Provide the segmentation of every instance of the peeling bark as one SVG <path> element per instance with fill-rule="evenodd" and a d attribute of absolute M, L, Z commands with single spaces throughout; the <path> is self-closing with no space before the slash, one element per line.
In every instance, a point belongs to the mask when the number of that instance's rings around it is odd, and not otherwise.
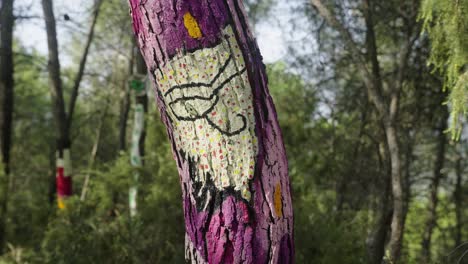
<path fill-rule="evenodd" d="M 146 1 L 130 0 L 134 29 L 152 81 L 156 84 L 156 99 L 172 145 L 174 157 L 177 163 L 182 187 L 186 232 L 186 259 L 194 263 L 292 263 L 294 253 L 292 209 L 286 155 L 273 103 L 268 91 L 266 73 L 256 42 L 249 29 L 241 0 L 181 0 L 152 0 Z"/>

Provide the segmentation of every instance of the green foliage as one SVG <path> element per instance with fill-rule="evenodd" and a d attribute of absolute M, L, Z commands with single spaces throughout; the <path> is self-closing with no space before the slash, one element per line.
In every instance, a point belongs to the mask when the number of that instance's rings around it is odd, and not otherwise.
<path fill-rule="evenodd" d="M 49 223 L 41 249 L 43 260 L 48 263 L 183 263 L 183 249 L 184 231 L 183 218 L 177 172 L 175 166 L 163 127 L 159 120 L 155 120 L 154 113 L 150 117 L 147 146 L 149 150 L 146 157 L 144 168 L 138 169 L 140 174 L 138 213 L 136 217 L 130 219 L 128 207 L 128 189 L 133 184 L 132 178 L 135 168 L 131 167 L 128 155 L 122 155 L 115 161 L 104 165 L 92 173 L 91 183 L 88 197 L 85 202 L 80 202 L 76 197 L 67 201 L 67 210 L 57 213 Z"/>
<path fill-rule="evenodd" d="M 365 211 L 357 215 L 349 214 L 338 215 L 332 210 L 335 199 L 335 192 L 327 186 L 328 179 L 336 178 L 336 170 L 330 170 L 330 167 L 345 169 L 340 164 L 346 158 L 340 155 L 334 158 L 331 156 L 339 154 L 330 149 L 333 141 L 329 136 L 335 129 L 344 128 L 338 134 L 345 136 L 344 126 L 337 128 L 325 120 L 314 120 L 313 116 L 318 105 L 316 93 L 313 86 L 309 85 L 298 75 L 287 71 L 285 63 L 277 63 L 268 66 L 269 87 L 276 106 L 287 151 L 292 183 L 295 218 L 295 235 L 296 257 L 297 263 L 363 263 L 365 259 L 365 244 L 360 237 L 365 231 Z M 314 175 L 322 175 L 322 178 Z"/>
<path fill-rule="evenodd" d="M 444 88 L 451 90 L 449 101 L 452 108 L 451 119 L 452 122 L 450 130 L 454 139 L 458 139 L 460 136 L 463 119 L 468 112 L 468 0 L 423 0 L 420 17 L 424 22 L 424 28 L 429 34 L 431 42 L 431 55 L 429 62 L 439 71 L 444 74 L 445 78 Z"/>

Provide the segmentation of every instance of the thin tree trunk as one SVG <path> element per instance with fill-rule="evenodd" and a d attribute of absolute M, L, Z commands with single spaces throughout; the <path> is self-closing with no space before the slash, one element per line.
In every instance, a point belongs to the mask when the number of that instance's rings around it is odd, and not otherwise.
<path fill-rule="evenodd" d="M 14 72 L 12 45 L 13 43 L 13 28 L 14 24 L 13 7 L 13 0 L 3 0 L 1 4 L 0 17 L 0 68 L 0 137 L 1 159 L 3 171 L 0 172 L 0 254 L 3 253 L 5 242 L 5 224 L 7 212 L 8 196 L 10 169 L 10 158 L 12 131 L 14 96 L 14 90 L 13 70 Z"/>
<path fill-rule="evenodd" d="M 387 124 L 385 130 L 386 132 L 387 142 L 389 149 L 391 164 L 391 181 L 393 201 L 393 211 L 391 225 L 391 232 L 388 246 L 390 251 L 390 255 L 391 261 L 396 262 L 398 261 L 401 253 L 402 241 L 404 225 L 403 218 L 404 220 L 404 198 L 401 179 L 401 163 L 399 155 L 399 145 L 395 126 Z"/>
<path fill-rule="evenodd" d="M 64 202 L 64 198 L 72 195 L 72 183 L 71 148 L 71 139 L 70 132 L 75 105 L 78 95 L 78 91 L 84 72 L 86 61 L 91 43 L 94 34 L 94 30 L 102 1 L 100 0 L 96 3 L 93 20 L 83 54 L 75 80 L 70 100 L 69 115 L 66 114 L 61 75 L 55 18 L 54 16 L 52 0 L 42 0 L 42 5 L 43 9 L 47 35 L 49 60 L 48 65 L 50 88 L 53 104 L 54 117 L 56 125 L 57 148 L 56 171 L 56 186 L 58 207 L 62 209 L 65 207 Z"/>
<path fill-rule="evenodd" d="M 130 109 L 130 98 L 129 79 L 124 79 L 122 87 L 122 92 L 120 104 L 119 127 L 119 149 L 121 152 L 125 152 L 127 148 L 126 146 L 127 140 L 127 127 L 128 117 Z M 128 68 L 129 77 L 130 79 L 134 72 L 135 46 L 132 44 L 129 63 Z"/>
<path fill-rule="evenodd" d="M 415 136 L 408 135 L 408 141 L 407 139 L 408 144 L 406 145 L 405 158 L 404 173 L 403 186 L 404 194 L 403 221 L 405 224 L 407 216 L 407 215 L 409 208 L 412 192 L 411 191 L 411 168 L 413 160 L 414 137 Z"/>
<path fill-rule="evenodd" d="M 381 163 L 380 170 L 385 172 L 385 176 L 378 178 L 376 200 L 373 205 L 374 219 L 370 226 L 370 231 L 367 237 L 366 244 L 367 247 L 368 263 L 373 264 L 381 264 L 384 256 L 385 243 L 387 239 L 388 229 L 392 216 L 391 201 L 390 196 L 391 192 L 390 188 L 391 172 L 387 145 L 382 141 L 379 148 L 380 159 Z"/>
<path fill-rule="evenodd" d="M 124 154 L 127 150 L 127 128 L 128 118 L 130 110 L 131 99 L 130 94 L 130 88 L 129 83 L 134 73 L 135 55 L 136 45 L 133 43 L 131 46 L 130 57 L 128 65 L 128 75 L 126 79 L 122 83 L 122 92 L 120 104 L 119 127 L 119 151 Z M 116 207 L 119 194 L 115 190 L 112 194 L 112 207 L 110 211 L 109 215 L 115 217 L 116 215 Z"/>
<path fill-rule="evenodd" d="M 433 231 L 437 223 L 437 207 L 439 199 L 438 198 L 438 191 L 441 179 L 442 179 L 445 160 L 447 137 L 445 132 L 448 126 L 449 110 L 448 112 L 447 106 L 443 105 L 443 110 L 438 126 L 438 134 L 436 152 L 436 156 L 432 181 L 429 188 L 430 189 L 428 209 L 428 215 L 426 221 L 421 244 L 421 259 L 422 263 L 430 263 L 431 259 L 431 242 Z"/>
<path fill-rule="evenodd" d="M 177 162 L 182 187 L 186 229 L 186 259 L 194 263 L 292 263 L 294 254 L 293 231 L 293 215 L 285 150 L 273 103 L 268 91 L 265 70 L 256 42 L 249 29 L 241 1 L 234 0 L 193 1 L 189 0 L 130 0 L 134 29 L 153 82 L 158 85 L 157 94 L 158 105 L 172 143 L 174 157 Z"/>
<path fill-rule="evenodd" d="M 390 225 L 392 217 L 391 202 L 389 178 L 387 182 L 384 190 L 378 195 L 374 210 L 376 212 L 375 216 L 375 221 L 372 227 L 372 231 L 368 234 L 366 242 L 368 258 L 368 263 L 375 264 L 380 264 L 385 254 L 385 244 L 387 240 L 389 231 L 388 226 Z"/>
<path fill-rule="evenodd" d="M 94 165 L 97 155 L 101 138 L 103 123 L 104 125 L 105 118 L 107 114 L 107 111 L 109 103 L 107 101 L 106 104 L 99 122 L 96 133 L 96 138 L 94 143 L 92 149 L 90 157 L 88 164 L 88 171 L 86 174 L 80 198 L 81 202 L 85 200 L 88 189 L 91 173 L 92 168 L 93 169 Z"/>
<path fill-rule="evenodd" d="M 130 94 L 128 88 L 127 81 L 124 81 L 121 101 L 120 104 L 119 126 L 119 150 L 123 152 L 125 152 L 127 148 L 126 145 L 127 125 L 128 117 L 130 109 Z"/>
<path fill-rule="evenodd" d="M 95 27 L 97 23 L 100 10 L 103 0 L 96 0 L 95 3 L 92 22 L 88 33 L 86 42 L 85 43 L 85 47 L 80 60 L 77 74 L 76 75 L 72 89 L 68 111 L 68 116 L 67 125 L 69 131 L 72 125 L 73 117 L 77 99 L 78 98 L 80 85 L 83 78 L 84 73 L 87 60 L 90 48 L 94 37 Z"/>
<path fill-rule="evenodd" d="M 144 163 L 145 142 L 146 134 L 146 123 L 145 121 L 148 110 L 147 81 L 147 71 L 145 62 L 140 52 L 137 52 L 136 58 L 137 74 L 135 77 L 139 80 L 134 80 L 136 83 L 136 87 L 134 87 L 135 97 L 135 109 L 134 126 L 132 136 L 131 165 L 139 169 Z M 129 191 L 129 198 L 130 216 L 132 217 L 136 215 L 137 211 L 138 182 L 139 178 L 139 174 L 138 170 L 135 170 L 134 175 L 134 182 Z"/>
<path fill-rule="evenodd" d="M 463 208 L 463 189 L 462 184 L 463 164 L 463 160 L 461 154 L 458 155 L 456 162 L 456 183 L 454 192 L 455 212 L 456 219 L 455 232 L 455 246 L 461 245 L 463 240 Z"/>
<path fill-rule="evenodd" d="M 67 115 L 65 110 L 65 106 L 62 83 L 60 72 L 60 66 L 55 17 L 54 17 L 52 0 L 42 0 L 43 9 L 46 26 L 48 45 L 48 52 L 49 56 L 48 67 L 50 88 L 53 104 L 53 110 L 56 127 L 57 148 L 56 153 L 56 186 L 58 197 L 57 199 L 59 208 L 63 208 L 64 206 L 62 198 L 72 195 L 71 176 L 71 168 L 70 151 L 71 143 L 67 123 Z"/>
<path fill-rule="evenodd" d="M 366 99 L 365 107 L 361 110 L 360 126 L 359 133 L 358 133 L 356 142 L 354 146 L 353 151 L 352 162 L 349 164 L 353 164 L 353 165 L 348 173 L 344 173 L 338 180 L 336 191 L 336 200 L 335 205 L 337 213 L 337 217 L 341 217 L 341 213 L 342 213 L 345 202 L 349 178 L 349 174 L 354 175 L 359 175 L 361 167 L 360 164 L 361 157 L 360 152 L 362 144 L 361 140 L 364 134 L 367 123 L 368 107 L 367 108 L 368 102 Z"/>

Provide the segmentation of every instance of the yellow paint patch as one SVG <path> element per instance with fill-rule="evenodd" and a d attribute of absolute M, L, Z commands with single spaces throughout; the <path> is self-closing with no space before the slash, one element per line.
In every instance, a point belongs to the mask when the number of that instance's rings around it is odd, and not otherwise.
<path fill-rule="evenodd" d="M 276 214 L 278 217 L 282 217 L 283 216 L 282 211 L 282 200 L 281 185 L 282 184 L 278 183 L 275 188 L 274 195 L 274 203 Z"/>
<path fill-rule="evenodd" d="M 202 37 L 202 33 L 198 23 L 194 17 L 188 12 L 186 13 L 185 13 L 183 17 L 184 21 L 184 24 L 190 36 L 195 39 L 198 39 Z"/>
<path fill-rule="evenodd" d="M 61 210 L 63 210 L 67 207 L 65 207 L 65 202 L 63 198 L 59 197 L 57 199 L 58 208 Z"/>

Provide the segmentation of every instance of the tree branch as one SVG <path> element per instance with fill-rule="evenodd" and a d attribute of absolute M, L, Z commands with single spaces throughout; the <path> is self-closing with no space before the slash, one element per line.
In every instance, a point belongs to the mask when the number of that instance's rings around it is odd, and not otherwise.
<path fill-rule="evenodd" d="M 94 32 L 97 21 L 99 14 L 100 8 L 103 0 L 98 0 L 95 8 L 93 20 L 90 29 L 83 54 L 80 61 L 79 68 L 77 74 L 75 78 L 74 85 L 72 89 L 72 93 L 70 99 L 70 103 L 68 113 L 67 126 L 69 130 L 71 127 L 73 116 L 74 111 L 78 95 L 80 84 L 82 80 L 84 73 L 86 63 L 90 47 L 94 36 Z"/>
<path fill-rule="evenodd" d="M 362 53 L 353 39 L 351 34 L 344 26 L 320 0 L 310 0 L 313 6 L 317 9 L 319 13 L 328 23 L 331 26 L 340 33 L 340 35 L 345 44 L 349 49 L 352 57 L 355 62 L 358 66 L 359 73 L 360 73 L 366 86 L 369 98 L 373 102 L 377 109 L 379 113 L 384 119 L 388 119 L 388 113 L 387 108 L 383 99 L 378 90 L 379 85 L 376 85 L 374 80 L 379 78 L 370 73 L 367 65 L 365 56 Z"/>
<path fill-rule="evenodd" d="M 410 37 L 407 42 L 404 43 L 399 56 L 398 70 L 397 74 L 396 83 L 392 92 L 390 103 L 390 118 L 393 122 L 398 114 L 398 108 L 401 90 L 402 90 L 405 74 L 408 62 L 409 56 L 410 55 L 415 42 L 419 37 L 419 33 L 418 35 L 419 30 L 417 30 L 415 35 L 412 38 Z"/>

